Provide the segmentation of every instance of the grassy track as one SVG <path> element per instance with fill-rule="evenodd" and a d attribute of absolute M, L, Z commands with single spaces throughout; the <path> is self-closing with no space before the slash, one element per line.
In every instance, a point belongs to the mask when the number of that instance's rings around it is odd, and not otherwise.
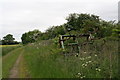
<path fill-rule="evenodd" d="M 13 66 L 19 55 L 23 49 L 22 47 L 17 49 L 16 49 L 12 51 L 8 54 L 4 56 L 3 55 L 2 62 L 2 76 L 3 78 L 7 78 L 9 74 L 10 70 Z"/>

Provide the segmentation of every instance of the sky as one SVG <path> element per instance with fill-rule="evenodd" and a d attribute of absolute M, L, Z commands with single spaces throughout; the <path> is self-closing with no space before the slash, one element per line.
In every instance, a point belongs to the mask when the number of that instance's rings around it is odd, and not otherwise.
<path fill-rule="evenodd" d="M 118 15 L 119 13 L 118 17 L 118 21 L 120 21 L 120 2 L 119 0 L 118 7 Z"/>
<path fill-rule="evenodd" d="M 101 19 L 108 21 L 114 20 L 118 20 L 118 1 L 120 0 L 0 0 L 0 39 L 2 39 L 2 37 L 8 34 L 12 34 L 16 40 L 17 41 L 21 41 L 21 37 L 23 33 L 34 30 L 34 29 L 38 29 L 43 32 L 48 28 L 51 26 L 61 25 L 67 22 L 65 19 L 70 13 L 85 13 L 94 14 L 100 16 Z"/>

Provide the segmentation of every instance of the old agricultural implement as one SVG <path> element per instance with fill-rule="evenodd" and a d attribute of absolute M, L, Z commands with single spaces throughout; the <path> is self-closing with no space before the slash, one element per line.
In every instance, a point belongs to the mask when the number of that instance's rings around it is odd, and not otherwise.
<path fill-rule="evenodd" d="M 60 46 L 63 50 L 63 51 L 67 52 L 64 54 L 74 55 L 78 55 L 80 53 L 80 49 L 81 45 L 87 44 L 85 43 L 79 43 L 78 39 L 80 38 L 80 39 L 84 37 L 86 40 L 87 43 L 91 36 L 90 34 L 80 34 L 78 35 L 60 35 L 59 38 L 59 42 Z"/>

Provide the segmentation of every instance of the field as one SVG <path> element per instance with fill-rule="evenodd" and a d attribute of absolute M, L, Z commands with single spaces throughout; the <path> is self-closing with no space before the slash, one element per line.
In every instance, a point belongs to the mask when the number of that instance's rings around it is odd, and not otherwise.
<path fill-rule="evenodd" d="M 9 77 L 10 71 L 14 65 L 19 55 L 22 54 L 19 67 L 18 66 L 19 73 L 18 77 L 25 78 L 25 77 L 38 78 L 118 78 L 118 41 L 114 40 L 108 40 L 103 46 L 102 40 L 97 40 L 92 44 L 88 44 L 80 47 L 80 52 L 78 56 L 74 55 L 71 56 L 67 54 L 65 55 L 62 50 L 57 44 L 55 44 L 53 40 L 48 40 L 46 41 L 37 41 L 39 42 L 29 44 L 13 50 L 4 56 L 3 57 L 3 77 L 5 78 Z"/>
<path fill-rule="evenodd" d="M 2 56 L 6 55 L 6 54 L 15 49 L 21 46 L 22 45 L 0 45 L 0 48 L 2 48 Z"/>
<path fill-rule="evenodd" d="M 10 47 L 17 46 L 19 45 L 0 45 L 0 47 Z"/>

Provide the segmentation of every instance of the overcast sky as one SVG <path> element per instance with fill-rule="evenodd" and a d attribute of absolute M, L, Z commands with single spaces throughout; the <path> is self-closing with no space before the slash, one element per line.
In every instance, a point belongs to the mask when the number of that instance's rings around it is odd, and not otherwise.
<path fill-rule="evenodd" d="M 14 35 L 14 38 L 18 41 L 20 41 L 20 39 L 23 33 L 36 29 L 38 29 L 43 32 L 44 31 L 49 27 L 55 25 L 60 25 L 67 22 L 66 21 L 65 18 L 71 13 L 88 13 L 97 15 L 101 18 L 108 21 L 113 20 L 117 20 L 118 18 L 118 1 L 120 0 L 0 0 L 0 35 L 0 39 L 2 39 L 2 37 L 9 33 Z"/>

